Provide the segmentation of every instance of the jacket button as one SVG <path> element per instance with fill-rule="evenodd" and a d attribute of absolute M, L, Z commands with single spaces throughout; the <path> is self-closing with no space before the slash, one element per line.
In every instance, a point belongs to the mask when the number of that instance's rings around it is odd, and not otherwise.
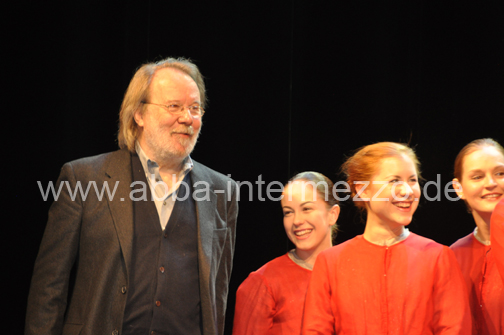
<path fill-rule="evenodd" d="M 155 302 L 155 304 L 158 308 L 161 304 L 161 303 L 159 300 Z"/>
<path fill-rule="evenodd" d="M 112 331 L 112 335 L 118 335 L 119 333 L 119 331 L 115 329 L 115 330 Z"/>
<path fill-rule="evenodd" d="M 122 294 L 125 294 L 127 291 L 127 287 L 126 286 L 122 286 L 121 290 Z"/>

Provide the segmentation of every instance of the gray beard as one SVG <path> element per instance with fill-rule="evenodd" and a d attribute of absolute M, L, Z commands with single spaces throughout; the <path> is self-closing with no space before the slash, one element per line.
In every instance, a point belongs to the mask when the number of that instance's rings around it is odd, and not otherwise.
<path fill-rule="evenodd" d="M 173 163 L 175 161 L 182 161 L 186 159 L 192 152 L 197 142 L 199 135 L 199 131 L 194 138 L 185 140 L 182 144 L 185 148 L 184 152 L 182 153 L 175 151 L 173 147 L 169 145 L 166 149 L 158 145 L 160 143 L 152 143 L 151 138 L 147 137 L 146 140 L 153 153 L 155 157 L 151 158 L 161 165 Z"/>

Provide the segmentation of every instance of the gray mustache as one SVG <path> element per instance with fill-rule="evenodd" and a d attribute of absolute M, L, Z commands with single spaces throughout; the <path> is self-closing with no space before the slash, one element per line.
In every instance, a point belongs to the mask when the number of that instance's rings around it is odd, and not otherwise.
<path fill-rule="evenodd" d="M 194 130 L 192 126 L 188 126 L 190 127 L 182 127 L 172 130 L 171 134 L 176 133 L 181 133 L 191 135 L 191 136 L 194 135 Z"/>

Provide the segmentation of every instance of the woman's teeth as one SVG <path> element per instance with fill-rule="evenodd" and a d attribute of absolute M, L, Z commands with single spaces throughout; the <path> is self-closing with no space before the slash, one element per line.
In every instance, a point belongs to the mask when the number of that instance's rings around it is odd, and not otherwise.
<path fill-rule="evenodd" d="M 397 202 L 399 203 L 394 203 L 395 206 L 402 208 L 408 208 L 412 205 L 411 204 L 410 202 Z"/>
<path fill-rule="evenodd" d="M 314 229 L 303 229 L 305 230 L 296 231 L 293 233 L 297 236 L 303 236 L 307 234 L 312 233 L 310 232 Z"/>
<path fill-rule="evenodd" d="M 484 199 L 492 199 L 497 198 L 501 196 L 501 194 L 497 194 L 493 193 L 495 194 L 489 194 L 482 197 Z"/>

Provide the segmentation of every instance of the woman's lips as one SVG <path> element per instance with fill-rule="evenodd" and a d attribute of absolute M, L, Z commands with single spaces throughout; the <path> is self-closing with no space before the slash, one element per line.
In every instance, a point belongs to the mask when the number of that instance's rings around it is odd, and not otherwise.
<path fill-rule="evenodd" d="M 409 211 L 412 205 L 412 202 L 408 201 L 402 201 L 398 202 L 394 202 L 393 205 L 397 207 L 399 209 L 403 211 Z"/>
<path fill-rule="evenodd" d="M 302 229 L 294 231 L 294 235 L 298 238 L 301 238 L 308 237 L 308 235 L 314 230 L 312 229 Z"/>
<path fill-rule="evenodd" d="M 494 200 L 498 199 L 503 195 L 500 193 L 488 193 L 490 194 L 486 194 L 481 197 L 483 199 L 490 200 Z"/>

